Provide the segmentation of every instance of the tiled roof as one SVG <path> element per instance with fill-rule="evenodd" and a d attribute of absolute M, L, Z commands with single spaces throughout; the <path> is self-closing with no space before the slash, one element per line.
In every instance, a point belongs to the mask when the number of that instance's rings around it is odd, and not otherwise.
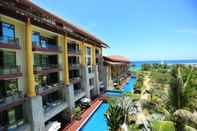
<path fill-rule="evenodd" d="M 44 17 L 48 17 L 53 18 L 51 19 L 55 22 L 59 22 L 57 23 L 60 24 L 64 26 L 64 27 L 70 31 L 78 34 L 82 36 L 86 39 L 88 39 L 95 42 L 100 44 L 103 47 L 109 47 L 105 42 L 99 39 L 95 36 L 89 33 L 81 28 L 77 27 L 77 26 L 72 24 L 69 22 L 58 16 L 53 13 L 50 12 L 45 9 L 42 8 L 34 3 L 30 0 L 15 0 L 11 1 L 3 1 L 4 4 L 5 2 L 10 3 L 10 6 L 11 4 L 10 8 L 13 8 L 11 7 L 15 5 L 12 5 L 12 3 L 15 3 L 19 5 L 16 7 L 20 7 L 21 9 L 26 11 L 28 7 L 28 11 L 30 11 L 26 13 L 29 15 L 33 15 L 31 13 L 33 12 L 35 14 L 41 15 L 42 19 Z M 25 15 L 27 14 L 23 14 L 23 16 Z M 18 11 L 15 12 L 18 13 Z"/>
<path fill-rule="evenodd" d="M 117 62 L 122 62 L 129 63 L 130 62 L 128 58 L 124 56 L 116 55 L 112 55 L 110 56 L 104 56 L 104 60 L 108 61 Z"/>

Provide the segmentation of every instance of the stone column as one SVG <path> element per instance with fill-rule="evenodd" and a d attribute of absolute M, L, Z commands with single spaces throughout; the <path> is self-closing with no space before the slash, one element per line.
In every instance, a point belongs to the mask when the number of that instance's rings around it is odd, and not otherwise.
<path fill-rule="evenodd" d="M 72 84 L 68 85 L 68 86 L 64 88 L 64 93 L 62 94 L 66 94 L 64 96 L 68 104 L 68 108 L 71 115 L 72 114 L 74 113 L 75 104 L 74 97 L 74 93 L 73 84 Z"/>
<path fill-rule="evenodd" d="M 89 82 L 88 71 L 88 67 L 84 65 L 82 67 L 82 71 L 81 69 L 82 73 L 82 79 L 81 83 L 82 81 L 82 86 L 86 94 L 86 97 L 90 98 L 90 89 Z"/>
<path fill-rule="evenodd" d="M 26 116 L 28 120 L 31 124 L 31 130 L 34 131 L 44 131 L 45 127 L 44 122 L 44 112 L 42 102 L 42 97 L 40 96 L 34 96 L 36 97 L 31 97 L 31 99 L 27 101 L 26 100 L 25 107 Z"/>

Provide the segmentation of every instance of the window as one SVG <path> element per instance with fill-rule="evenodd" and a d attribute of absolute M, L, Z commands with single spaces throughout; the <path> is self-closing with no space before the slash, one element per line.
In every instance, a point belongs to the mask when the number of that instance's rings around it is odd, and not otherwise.
<path fill-rule="evenodd" d="M 0 51 L 0 67 L 13 66 L 17 65 L 16 64 L 16 53 L 15 52 L 5 51 Z"/>
<path fill-rule="evenodd" d="M 59 82 L 59 73 L 55 72 L 57 73 L 51 73 L 47 75 L 40 75 L 36 76 L 36 86 L 42 86 L 43 87 L 47 85 L 51 85 Z"/>
<path fill-rule="evenodd" d="M 92 48 L 88 47 L 87 46 L 86 55 L 91 56 L 91 49 Z"/>
<path fill-rule="evenodd" d="M 91 65 L 91 57 L 87 57 L 86 59 L 86 63 L 87 65 Z"/>
<path fill-rule="evenodd" d="M 23 105 L 19 105 L 19 106 L 12 108 L 6 111 L 0 112 L 0 119 L 1 123 L 0 123 L 1 125 L 7 127 L 12 127 L 10 126 L 15 127 L 16 127 L 22 124 L 23 124 L 24 120 L 23 122 L 24 115 L 23 117 Z"/>
<path fill-rule="evenodd" d="M 49 38 L 39 35 L 41 34 L 37 32 L 33 32 L 32 35 L 32 44 L 38 46 L 40 46 L 42 48 L 52 48 L 56 47 L 56 39 L 54 38 L 55 39 L 51 38 Z"/>
<path fill-rule="evenodd" d="M 80 74 L 79 70 L 70 70 L 69 72 L 69 76 L 72 80 L 72 78 L 79 77 L 80 75 Z"/>
<path fill-rule="evenodd" d="M 79 57 L 75 56 L 69 56 L 68 59 L 69 64 L 79 64 L 80 62 L 79 61 Z"/>
<path fill-rule="evenodd" d="M 92 78 L 90 79 L 89 80 L 89 85 L 92 86 L 94 85 L 94 79 Z"/>
<path fill-rule="evenodd" d="M 88 67 L 88 73 L 90 74 L 92 72 L 92 68 L 90 67 Z"/>
<path fill-rule="evenodd" d="M 13 25 L 6 23 L 2 22 L 1 25 L 1 32 L 0 32 L 3 37 L 9 40 L 13 40 L 15 37 L 15 30 L 14 25 Z"/>
<path fill-rule="evenodd" d="M 17 80 L 0 80 L 0 86 L 1 84 L 0 93 L 0 99 L 4 99 L 3 98 L 15 95 L 18 91 L 18 85 Z"/>
<path fill-rule="evenodd" d="M 47 65 L 57 65 L 58 63 L 58 56 L 56 55 L 48 55 L 34 54 L 34 65 L 38 65 L 40 66 L 44 65 L 42 66 Z"/>
<path fill-rule="evenodd" d="M 32 44 L 38 46 L 40 45 L 40 34 L 37 32 L 33 32 L 32 35 Z"/>

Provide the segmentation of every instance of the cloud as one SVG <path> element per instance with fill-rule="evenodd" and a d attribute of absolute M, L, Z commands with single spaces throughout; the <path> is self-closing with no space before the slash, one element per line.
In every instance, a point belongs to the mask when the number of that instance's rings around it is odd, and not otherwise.
<path fill-rule="evenodd" d="M 183 29 L 179 30 L 176 30 L 177 33 L 189 33 L 197 35 L 197 29 Z"/>

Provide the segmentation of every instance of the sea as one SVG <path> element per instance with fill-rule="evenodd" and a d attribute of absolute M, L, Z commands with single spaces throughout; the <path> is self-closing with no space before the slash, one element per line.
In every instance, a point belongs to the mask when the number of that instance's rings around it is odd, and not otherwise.
<path fill-rule="evenodd" d="M 159 60 L 157 60 L 153 61 L 155 60 L 151 61 L 137 61 L 131 62 L 135 65 L 135 69 L 138 69 L 136 70 L 140 69 L 142 64 L 162 64 L 160 63 L 165 64 L 197 64 L 197 59 L 193 60 L 161 60 L 163 61 Z"/>

